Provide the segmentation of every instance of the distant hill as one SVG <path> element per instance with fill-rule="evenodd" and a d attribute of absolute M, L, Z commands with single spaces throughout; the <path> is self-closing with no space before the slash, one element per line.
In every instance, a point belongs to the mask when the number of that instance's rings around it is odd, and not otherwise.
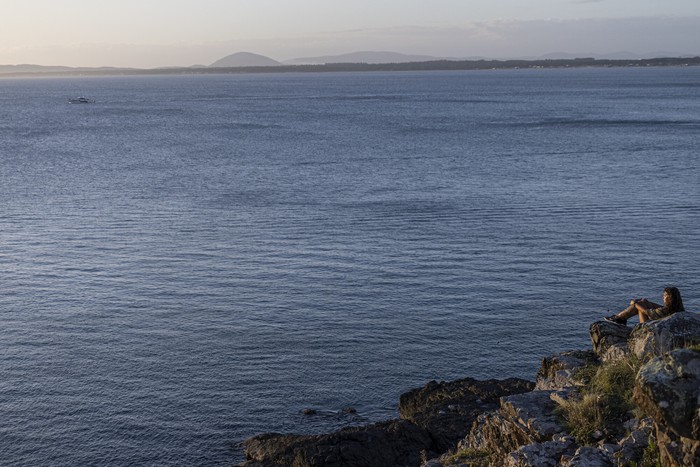
<path fill-rule="evenodd" d="M 30 73 L 53 72 L 53 73 L 68 72 L 97 71 L 103 71 L 118 70 L 118 68 L 110 67 L 78 67 L 56 66 L 46 66 L 30 64 L 20 64 L 18 65 L 0 65 L 0 74 L 9 73 Z M 126 67 L 124 70 L 128 70 Z"/>
<path fill-rule="evenodd" d="M 535 57 L 522 57 L 525 59 L 544 60 L 542 59 L 573 59 L 583 57 L 594 57 L 600 60 L 635 60 L 650 59 L 664 57 L 692 57 L 675 52 L 663 52 L 665 51 L 651 52 L 642 54 L 625 51 L 618 51 L 620 52 L 602 54 L 598 53 L 577 53 L 555 52 Z"/>
<path fill-rule="evenodd" d="M 122 71 L 127 72 L 134 69 L 130 68 L 102 67 L 79 67 L 57 66 L 48 66 L 29 64 L 20 64 L 18 65 L 0 65 L 0 75 L 7 74 L 21 74 L 44 73 L 99 73 L 120 72 Z"/>
<path fill-rule="evenodd" d="M 404 61 L 384 62 L 383 60 L 396 60 L 396 55 L 375 57 L 379 62 L 368 62 L 369 57 L 352 54 L 316 58 L 326 60 L 330 58 L 338 61 L 324 61 L 323 63 L 283 64 L 263 56 L 246 53 L 238 53 L 220 60 L 209 66 L 174 67 L 147 69 L 102 67 L 98 68 L 83 68 L 31 65 L 0 65 L 0 78 L 22 76 L 108 76 L 165 75 L 190 74 L 247 73 L 320 72 L 407 71 L 442 70 L 479 70 L 494 69 L 598 67 L 700 66 L 700 56 L 664 57 L 637 59 L 602 59 L 590 57 L 523 59 L 483 59 L 479 58 L 463 59 L 440 59 L 433 57 L 403 55 Z M 421 57 L 424 61 L 412 61 Z"/>
<path fill-rule="evenodd" d="M 240 67 L 278 66 L 283 64 L 263 55 L 246 52 L 239 52 L 227 56 L 211 64 L 210 67 L 217 68 Z"/>
<path fill-rule="evenodd" d="M 60 72 L 72 70 L 73 69 L 69 67 L 57 66 L 44 66 L 28 64 L 22 64 L 18 65 L 0 65 L 0 73 L 25 73 L 48 72 Z"/>
<path fill-rule="evenodd" d="M 332 55 L 313 57 L 305 57 L 288 60 L 283 64 L 292 65 L 315 64 L 350 63 L 365 63 L 370 64 L 393 63 L 398 63 L 421 62 L 439 60 L 441 59 L 436 57 L 424 55 L 409 55 L 400 53 L 384 51 L 362 51 L 338 55 Z"/>

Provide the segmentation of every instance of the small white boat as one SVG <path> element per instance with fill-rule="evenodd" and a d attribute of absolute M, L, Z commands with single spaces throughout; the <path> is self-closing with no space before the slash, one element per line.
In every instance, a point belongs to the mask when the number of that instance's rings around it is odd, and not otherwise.
<path fill-rule="evenodd" d="M 83 104 L 92 103 L 95 101 L 93 100 L 83 96 L 79 96 L 81 97 L 72 98 L 68 99 L 68 102 L 72 104 Z"/>

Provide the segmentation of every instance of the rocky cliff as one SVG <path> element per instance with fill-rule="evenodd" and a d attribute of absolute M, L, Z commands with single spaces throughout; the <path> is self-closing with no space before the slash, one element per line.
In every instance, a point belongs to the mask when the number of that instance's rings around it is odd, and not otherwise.
<path fill-rule="evenodd" d="M 683 312 L 661 320 L 638 325 L 632 328 L 602 321 L 590 325 L 592 349 L 571 351 L 545 357 L 534 383 L 519 379 L 479 381 L 469 378 L 451 382 L 433 382 L 403 394 L 399 405 L 400 419 L 361 427 L 348 428 L 327 435 L 307 436 L 268 433 L 244 441 L 246 457 L 245 467 L 304 466 L 416 466 L 431 467 L 454 466 L 602 466 L 628 465 L 700 466 L 700 314 Z"/>

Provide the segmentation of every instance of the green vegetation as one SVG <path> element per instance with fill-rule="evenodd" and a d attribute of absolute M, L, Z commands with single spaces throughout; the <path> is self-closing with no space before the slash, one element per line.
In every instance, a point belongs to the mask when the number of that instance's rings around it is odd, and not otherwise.
<path fill-rule="evenodd" d="M 462 448 L 454 452 L 450 453 L 442 459 L 444 466 L 467 465 L 471 467 L 484 467 L 489 466 L 491 455 L 488 451 L 482 449 L 468 448 Z"/>
<path fill-rule="evenodd" d="M 636 375 L 641 365 L 640 361 L 632 356 L 621 360 L 598 365 L 589 365 L 576 372 L 575 377 L 582 385 L 579 390 L 581 398 L 570 400 L 561 405 L 560 410 L 569 431 L 579 444 L 586 445 L 591 444 L 598 438 L 613 435 L 620 435 L 619 430 L 623 422 L 635 415 L 639 415 L 637 406 L 632 402 L 632 393 Z"/>
<path fill-rule="evenodd" d="M 650 436 L 649 442 L 647 448 L 645 448 L 643 457 L 641 462 L 635 467 L 661 467 L 660 454 L 658 446 Z"/>
<path fill-rule="evenodd" d="M 648 445 L 644 450 L 642 459 L 638 462 L 632 461 L 628 461 L 625 459 L 620 457 L 621 452 L 616 453 L 616 462 L 619 467 L 662 467 L 660 459 L 660 454 L 658 446 L 654 441 L 652 437 L 649 437 Z"/>

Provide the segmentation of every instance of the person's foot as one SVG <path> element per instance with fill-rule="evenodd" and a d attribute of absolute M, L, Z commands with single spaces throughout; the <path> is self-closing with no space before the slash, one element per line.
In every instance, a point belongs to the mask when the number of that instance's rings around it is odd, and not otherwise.
<path fill-rule="evenodd" d="M 604 320 L 617 324 L 624 325 L 626 326 L 627 320 L 623 318 L 619 318 L 616 314 L 611 316 L 605 317 Z"/>

